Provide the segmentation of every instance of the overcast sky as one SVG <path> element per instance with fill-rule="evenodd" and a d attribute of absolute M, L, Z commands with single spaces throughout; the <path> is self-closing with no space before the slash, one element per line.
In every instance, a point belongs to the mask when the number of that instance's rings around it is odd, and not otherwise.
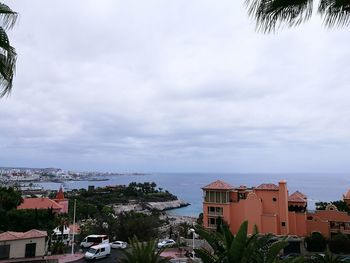
<path fill-rule="evenodd" d="M 55 167 L 79 170 L 142 171 L 149 172 L 165 171 L 234 172 L 348 172 L 350 168 L 350 77 L 349 56 L 350 28 L 330 30 L 324 29 L 318 19 L 294 29 L 285 29 L 276 34 L 265 35 L 256 32 L 254 22 L 247 17 L 243 1 L 170 0 L 144 1 L 33 0 L 29 1 L 4 1 L 21 14 L 19 22 L 9 33 L 12 45 L 16 47 L 18 54 L 17 71 L 12 95 L 0 100 L 0 166 Z"/>

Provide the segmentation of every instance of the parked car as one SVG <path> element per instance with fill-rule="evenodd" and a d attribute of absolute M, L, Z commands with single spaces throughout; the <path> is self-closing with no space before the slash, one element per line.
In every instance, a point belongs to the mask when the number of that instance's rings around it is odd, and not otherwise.
<path fill-rule="evenodd" d="M 172 239 L 167 239 L 165 240 L 164 240 L 158 243 L 157 246 L 158 248 L 162 248 L 169 247 L 177 243 Z"/>
<path fill-rule="evenodd" d="M 128 246 L 127 242 L 119 241 L 114 241 L 110 243 L 111 248 L 120 248 L 124 249 L 128 247 Z"/>
<path fill-rule="evenodd" d="M 85 254 L 85 259 L 88 260 L 93 260 L 103 258 L 108 256 L 109 254 L 110 256 L 111 246 L 108 244 L 98 244 L 100 245 L 93 246 L 89 248 Z"/>

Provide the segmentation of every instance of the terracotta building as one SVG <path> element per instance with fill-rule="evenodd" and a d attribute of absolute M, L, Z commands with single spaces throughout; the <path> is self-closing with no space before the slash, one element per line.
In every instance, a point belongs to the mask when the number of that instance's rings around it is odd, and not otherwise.
<path fill-rule="evenodd" d="M 18 209 L 47 209 L 52 208 L 55 213 L 68 213 L 68 198 L 67 200 L 64 196 L 62 186 L 57 193 L 57 194 L 55 199 L 51 199 L 46 197 L 32 198 L 23 198 L 23 202 L 16 208 Z"/>
<path fill-rule="evenodd" d="M 345 212 L 340 212 L 333 206 L 329 206 L 323 211 L 307 212 L 307 197 L 302 192 L 297 191 L 289 195 L 286 181 L 280 181 L 278 185 L 272 184 L 262 184 L 256 187 L 248 188 L 244 186 L 235 187 L 222 181 L 218 180 L 202 188 L 204 193 L 203 214 L 204 226 L 207 228 L 216 228 L 219 219 L 227 222 L 232 232 L 236 234 L 243 221 L 248 220 L 249 224 L 249 233 L 252 233 L 255 224 L 258 228 L 259 232 L 264 233 L 271 233 L 277 235 L 296 235 L 301 237 L 306 236 L 314 232 L 319 232 L 328 238 L 333 233 L 340 231 L 350 235 L 350 216 Z"/>

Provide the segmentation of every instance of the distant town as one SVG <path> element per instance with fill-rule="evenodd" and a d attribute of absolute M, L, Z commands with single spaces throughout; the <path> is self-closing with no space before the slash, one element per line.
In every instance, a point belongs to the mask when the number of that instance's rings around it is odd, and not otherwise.
<path fill-rule="evenodd" d="M 26 168 L 4 167 L 0 167 L 0 183 L 6 183 L 7 186 L 9 183 L 24 182 L 53 182 L 76 181 L 95 181 L 108 180 L 104 177 L 112 176 L 125 175 L 146 175 L 143 173 L 124 173 L 108 172 L 80 171 L 76 171 L 66 170 L 58 168 Z"/>

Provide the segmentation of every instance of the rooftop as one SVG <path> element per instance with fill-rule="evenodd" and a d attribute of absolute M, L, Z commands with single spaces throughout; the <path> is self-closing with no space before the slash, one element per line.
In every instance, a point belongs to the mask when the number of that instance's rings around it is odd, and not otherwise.
<path fill-rule="evenodd" d="M 256 187 L 255 189 L 260 190 L 279 190 L 279 187 L 277 185 L 270 183 L 268 184 L 262 184 Z"/>
<path fill-rule="evenodd" d="M 23 203 L 18 206 L 17 209 L 47 209 L 51 208 L 55 210 L 58 209 L 62 209 L 62 206 L 60 205 L 56 202 L 55 201 L 45 197 L 40 197 L 42 198 L 23 198 Z"/>
<path fill-rule="evenodd" d="M 45 237 L 47 236 L 47 232 L 34 229 L 33 229 L 26 232 L 16 232 L 8 231 L 0 234 L 0 241 L 5 241 L 16 240 L 25 239 L 36 238 Z"/>
<path fill-rule="evenodd" d="M 302 193 L 298 191 L 294 192 L 293 194 L 289 195 L 288 200 L 290 202 L 307 202 L 307 196 Z"/>
<path fill-rule="evenodd" d="M 202 188 L 202 189 L 206 189 L 221 190 L 232 190 L 234 187 L 231 185 L 227 183 L 220 180 L 216 180 L 218 181 L 213 182 L 210 184 Z"/>

